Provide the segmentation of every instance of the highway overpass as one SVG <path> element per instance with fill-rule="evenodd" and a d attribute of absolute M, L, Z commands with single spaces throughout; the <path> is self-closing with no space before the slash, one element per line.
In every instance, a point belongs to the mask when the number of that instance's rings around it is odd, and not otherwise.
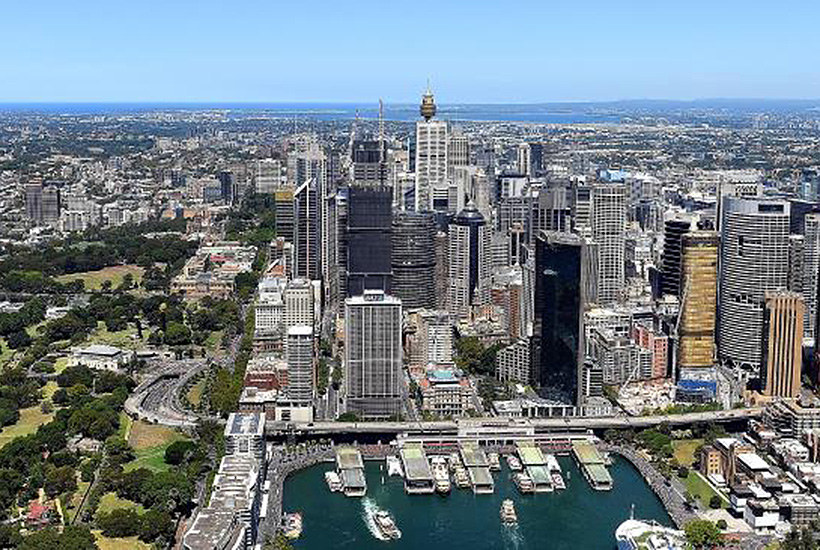
<path fill-rule="evenodd" d="M 668 415 L 649 416 L 575 417 L 518 419 L 497 417 L 473 418 L 453 421 L 411 422 L 384 421 L 376 422 L 337 422 L 289 423 L 268 421 L 266 428 L 267 434 L 290 433 L 301 435 L 329 435 L 382 434 L 438 434 L 475 429 L 491 430 L 495 428 L 501 430 L 507 430 L 513 428 L 532 428 L 537 432 L 561 431 L 590 429 L 601 430 L 612 428 L 648 428 L 666 422 L 672 426 L 685 426 L 700 423 L 730 423 L 744 421 L 762 416 L 763 408 L 747 408 L 730 410 Z"/>

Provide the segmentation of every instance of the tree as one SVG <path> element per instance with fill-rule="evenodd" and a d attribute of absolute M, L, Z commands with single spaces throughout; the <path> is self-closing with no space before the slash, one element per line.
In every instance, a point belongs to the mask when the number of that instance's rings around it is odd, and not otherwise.
<path fill-rule="evenodd" d="M 727 529 L 728 525 L 725 519 L 719 519 L 716 523 L 717 528 L 721 530 L 722 531 Z"/>
<path fill-rule="evenodd" d="M 678 478 L 685 479 L 687 478 L 689 474 L 689 470 L 688 468 L 684 466 L 680 466 L 677 471 Z"/>
<path fill-rule="evenodd" d="M 710 508 L 714 509 L 718 509 L 722 507 L 722 499 L 717 495 L 713 495 L 710 499 L 709 504 Z"/>
<path fill-rule="evenodd" d="M 34 533 L 25 537 L 17 550 L 41 550 L 46 549 L 75 550 L 99 550 L 94 537 L 88 527 L 72 526 L 66 526 L 61 534 L 56 528 L 50 527 Z"/>
<path fill-rule="evenodd" d="M 709 549 L 719 547 L 722 542 L 722 537 L 719 529 L 713 522 L 706 520 L 693 520 L 686 524 L 684 528 L 686 539 L 695 549 Z"/>
<path fill-rule="evenodd" d="M 191 441 L 176 441 L 167 447 L 164 455 L 164 459 L 167 464 L 174 465 L 178 465 L 182 463 L 191 452 L 193 452 L 196 447 L 195 443 Z"/>
<path fill-rule="evenodd" d="M 165 541 L 169 541 L 173 538 L 174 532 L 174 522 L 171 516 L 165 511 L 154 509 L 150 509 L 142 516 L 139 533 L 139 538 L 144 542 L 152 542 L 158 539 Z"/>
<path fill-rule="evenodd" d="M 100 514 L 97 520 L 97 524 L 101 529 L 105 536 L 118 538 L 134 536 L 141 532 L 142 525 L 141 516 L 134 509 L 115 509 L 108 513 Z"/>
<path fill-rule="evenodd" d="M 74 468 L 71 466 L 63 466 L 47 470 L 45 481 L 45 491 L 48 496 L 52 498 L 60 494 L 68 492 L 72 492 L 77 489 L 77 485 Z"/>
<path fill-rule="evenodd" d="M 171 346 L 180 345 L 187 345 L 191 343 L 191 338 L 192 334 L 190 329 L 182 323 L 174 321 L 169 321 L 167 324 L 167 328 L 164 334 L 164 343 Z"/>
<path fill-rule="evenodd" d="M 32 339 L 24 329 L 11 333 L 7 338 L 7 344 L 10 349 L 19 349 L 27 347 L 32 344 Z"/>

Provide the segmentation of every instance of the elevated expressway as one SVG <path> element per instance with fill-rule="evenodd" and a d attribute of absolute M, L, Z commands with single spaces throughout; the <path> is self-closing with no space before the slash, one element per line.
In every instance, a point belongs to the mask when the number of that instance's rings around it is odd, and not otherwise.
<path fill-rule="evenodd" d="M 763 408 L 746 408 L 729 410 L 667 415 L 630 417 L 626 416 L 598 417 L 524 418 L 505 418 L 501 417 L 464 419 L 457 421 L 405 422 L 388 421 L 380 422 L 318 422 L 302 424 L 267 421 L 266 429 L 268 434 L 320 435 L 393 434 L 428 435 L 452 433 L 466 433 L 472 430 L 489 431 L 530 430 L 536 432 L 566 432 L 586 430 L 603 430 L 611 428 L 634 428 L 638 429 L 656 426 L 664 422 L 672 426 L 684 426 L 701 423 L 729 423 L 742 422 L 762 416 Z"/>

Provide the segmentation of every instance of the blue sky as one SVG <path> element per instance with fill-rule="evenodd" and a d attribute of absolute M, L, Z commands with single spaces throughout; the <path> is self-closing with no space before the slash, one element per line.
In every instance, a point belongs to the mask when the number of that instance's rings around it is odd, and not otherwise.
<path fill-rule="evenodd" d="M 725 97 L 786 98 L 820 98 L 820 2 L 733 0 L 576 1 L 338 0 L 197 0 L 3 0 L 0 10 L 0 102 L 79 101 L 304 101 L 371 102 L 380 96 L 389 102 L 416 102 L 429 76 L 438 100 L 445 103 L 571 101 L 651 98 L 682 99 Z"/>

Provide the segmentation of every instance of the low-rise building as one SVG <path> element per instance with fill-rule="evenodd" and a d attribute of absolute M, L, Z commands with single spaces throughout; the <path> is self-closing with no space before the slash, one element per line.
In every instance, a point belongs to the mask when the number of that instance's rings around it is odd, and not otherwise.
<path fill-rule="evenodd" d="M 745 522 L 757 532 L 762 533 L 773 531 L 780 520 L 780 508 L 778 504 L 775 500 L 771 499 L 763 500 L 751 499 L 746 502 L 743 518 Z"/>
<path fill-rule="evenodd" d="M 131 351 L 122 349 L 112 346 L 100 344 L 95 344 L 82 348 L 74 348 L 68 362 L 69 366 L 82 365 L 95 369 L 115 371 L 120 371 L 132 361 L 135 354 Z"/>
<path fill-rule="evenodd" d="M 468 381 L 459 370 L 435 367 L 428 370 L 426 374 L 419 384 L 422 401 L 422 410 L 442 418 L 451 417 L 459 417 L 465 415 L 470 408 L 470 401 L 474 394 Z"/>

